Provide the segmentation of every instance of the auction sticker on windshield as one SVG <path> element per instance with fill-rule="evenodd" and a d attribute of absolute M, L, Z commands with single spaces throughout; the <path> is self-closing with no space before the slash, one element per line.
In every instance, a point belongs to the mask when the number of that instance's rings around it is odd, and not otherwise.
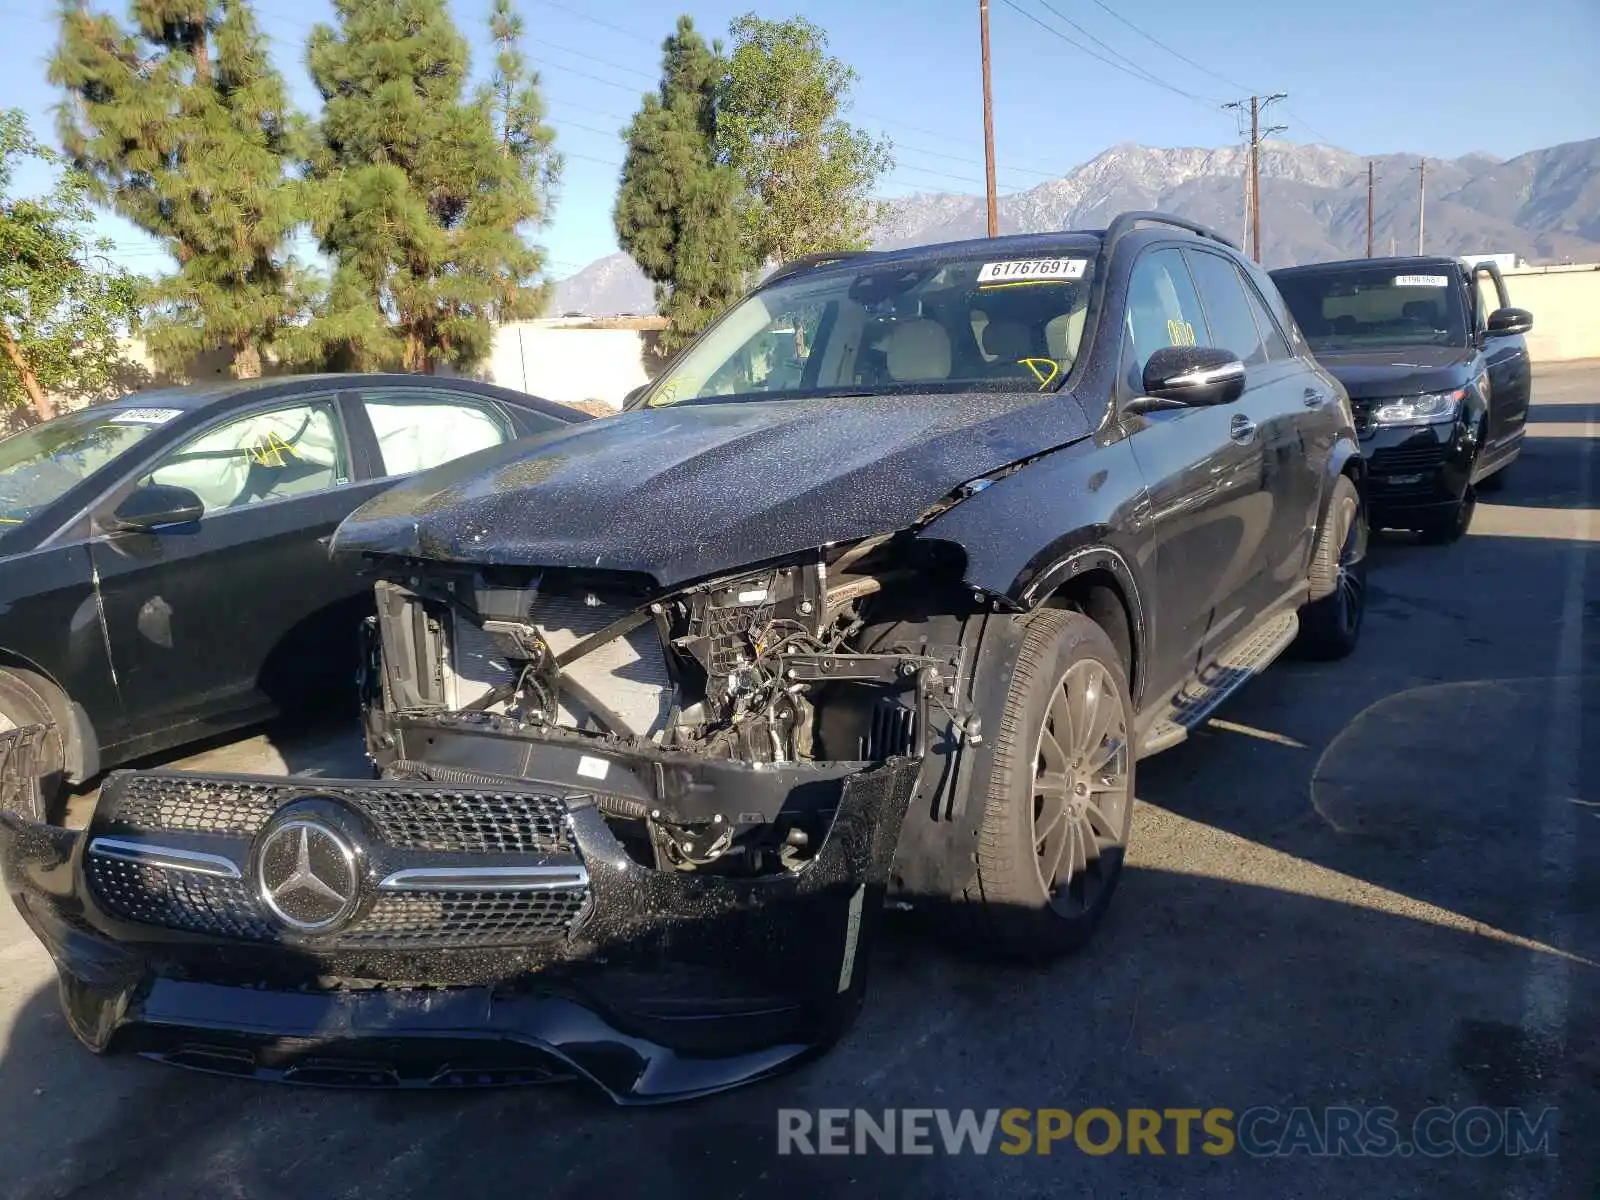
<path fill-rule="evenodd" d="M 1448 276 L 1440 275 L 1400 275 L 1395 278 L 1395 286 L 1404 287 L 1446 287 L 1449 281 Z"/>
<path fill-rule="evenodd" d="M 1047 259 L 1017 260 L 983 263 L 976 278 L 979 284 L 1002 282 L 1052 280 L 1067 281 L 1081 279 L 1087 266 L 1087 259 Z"/>
<path fill-rule="evenodd" d="M 163 424 L 182 415 L 182 410 L 157 408 L 130 408 L 116 411 L 109 419 L 112 423 L 127 424 Z"/>

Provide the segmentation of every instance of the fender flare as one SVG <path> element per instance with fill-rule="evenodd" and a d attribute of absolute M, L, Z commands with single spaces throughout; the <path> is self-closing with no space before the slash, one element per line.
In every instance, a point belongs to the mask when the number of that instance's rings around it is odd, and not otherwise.
<path fill-rule="evenodd" d="M 1369 507 L 1368 486 L 1368 474 L 1365 461 L 1359 446 L 1352 438 L 1340 437 L 1335 444 L 1329 457 L 1318 508 L 1316 528 L 1319 536 L 1327 516 L 1335 483 L 1341 475 L 1353 476 L 1364 512 Z"/>
<path fill-rule="evenodd" d="M 1147 612 L 1137 577 L 1126 557 L 1112 546 L 1099 541 L 1077 547 L 1049 561 L 1039 570 L 1014 584 L 1009 600 L 1025 611 L 1031 611 L 1063 584 L 1088 571 L 1103 570 L 1111 574 L 1121 588 L 1128 609 L 1129 634 L 1134 650 L 1134 663 L 1130 664 L 1129 686 L 1135 700 L 1142 695 L 1145 666 L 1148 660 L 1149 632 Z"/>

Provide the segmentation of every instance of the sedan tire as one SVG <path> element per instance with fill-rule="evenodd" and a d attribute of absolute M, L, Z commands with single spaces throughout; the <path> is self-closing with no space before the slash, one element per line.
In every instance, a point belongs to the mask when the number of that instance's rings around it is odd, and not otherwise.
<path fill-rule="evenodd" d="M 49 685 L 31 672 L 12 668 L 0 668 L 0 732 L 35 725 L 46 725 L 49 730 L 40 748 L 41 760 L 38 764 L 42 778 L 37 810 L 21 814 L 35 820 L 49 820 L 64 778 L 65 746 L 61 729 L 47 694 Z"/>

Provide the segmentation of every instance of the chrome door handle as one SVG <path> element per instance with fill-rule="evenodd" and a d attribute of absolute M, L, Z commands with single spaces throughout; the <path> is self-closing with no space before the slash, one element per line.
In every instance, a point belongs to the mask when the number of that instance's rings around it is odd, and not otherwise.
<path fill-rule="evenodd" d="M 1314 408 L 1319 407 L 1329 398 L 1324 394 L 1313 389 L 1307 388 L 1304 393 L 1304 403 L 1306 407 Z"/>
<path fill-rule="evenodd" d="M 1249 418 L 1243 414 L 1235 414 L 1230 423 L 1229 435 L 1232 440 L 1238 443 L 1247 443 L 1255 438 L 1257 428 L 1256 424 Z"/>

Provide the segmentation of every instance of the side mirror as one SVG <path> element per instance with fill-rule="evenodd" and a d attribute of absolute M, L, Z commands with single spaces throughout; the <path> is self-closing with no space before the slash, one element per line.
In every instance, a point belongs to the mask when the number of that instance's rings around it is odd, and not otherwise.
<path fill-rule="evenodd" d="M 1136 400 L 1134 411 L 1184 407 L 1211 406 L 1231 403 L 1243 393 L 1245 381 L 1245 365 L 1231 351 L 1207 347 L 1175 346 L 1162 348 L 1151 355 L 1144 370 L 1142 383 L 1146 398 L 1158 402 L 1140 405 Z"/>
<path fill-rule="evenodd" d="M 647 382 L 629 391 L 624 398 L 621 407 L 623 409 L 628 409 L 648 391 L 651 385 Z"/>
<path fill-rule="evenodd" d="M 138 487 L 124 499 L 112 515 L 112 527 L 121 531 L 150 533 L 167 527 L 190 524 L 200 520 L 204 512 L 203 502 L 192 490 L 177 486 L 152 483 Z"/>
<path fill-rule="evenodd" d="M 1528 310 L 1510 307 L 1495 310 L 1489 316 L 1487 322 L 1487 335 L 1492 336 L 1502 336 L 1525 333 L 1531 330 L 1533 323 L 1533 316 Z"/>

